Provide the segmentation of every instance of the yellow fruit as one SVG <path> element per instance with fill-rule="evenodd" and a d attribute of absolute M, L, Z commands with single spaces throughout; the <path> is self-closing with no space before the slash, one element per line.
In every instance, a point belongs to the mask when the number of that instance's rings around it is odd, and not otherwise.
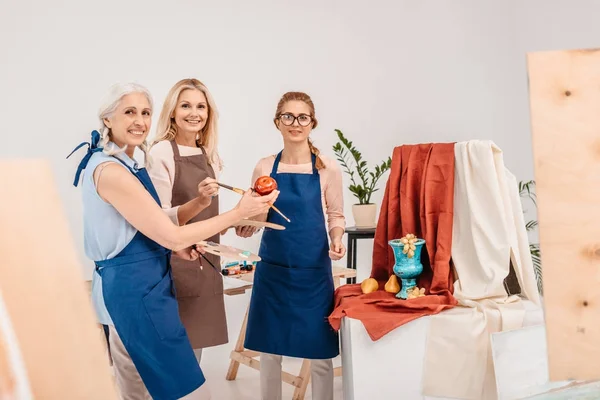
<path fill-rule="evenodd" d="M 400 290 L 399 282 L 398 281 L 397 276 L 393 274 L 390 277 L 385 285 L 385 291 L 391 293 L 395 294 L 399 292 Z"/>
<path fill-rule="evenodd" d="M 378 290 L 379 286 L 378 282 L 373 278 L 366 278 L 361 284 L 361 289 L 364 295 L 365 294 L 370 293 L 375 291 Z"/>
<path fill-rule="evenodd" d="M 425 296 L 425 289 L 423 288 L 419 288 L 415 286 L 407 291 L 408 299 L 423 297 Z"/>

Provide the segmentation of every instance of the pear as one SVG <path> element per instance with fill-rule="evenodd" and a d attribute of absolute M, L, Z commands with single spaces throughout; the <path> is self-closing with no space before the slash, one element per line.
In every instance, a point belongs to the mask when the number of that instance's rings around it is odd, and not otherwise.
<path fill-rule="evenodd" d="M 392 274 L 385 285 L 385 291 L 391 293 L 395 294 L 399 292 L 400 290 L 400 286 L 396 275 Z"/>
<path fill-rule="evenodd" d="M 378 282 L 373 278 L 366 278 L 361 284 L 361 289 L 364 295 L 365 294 L 370 293 L 375 291 L 378 290 L 379 286 Z"/>

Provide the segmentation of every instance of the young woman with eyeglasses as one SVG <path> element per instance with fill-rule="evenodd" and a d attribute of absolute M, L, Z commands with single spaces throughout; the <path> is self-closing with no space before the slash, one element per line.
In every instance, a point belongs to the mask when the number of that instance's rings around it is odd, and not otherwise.
<path fill-rule="evenodd" d="M 282 152 L 261 159 L 254 170 L 252 184 L 261 176 L 269 175 L 276 180 L 280 194 L 275 204 L 292 222 L 287 222 L 277 213 L 271 210 L 266 214 L 252 218 L 284 225 L 286 230 L 266 230 L 262 236 L 259 254 L 262 259 L 256 268 L 244 347 L 259 352 L 262 400 L 281 399 L 282 394 L 281 367 L 282 356 L 311 359 L 312 395 L 314 399 L 333 400 L 333 358 L 339 354 L 338 334 L 328 325 L 327 318 L 332 311 L 334 289 L 331 260 L 340 260 L 347 251 L 342 243 L 345 225 L 343 210 L 343 192 L 341 170 L 335 161 L 320 154 L 308 137 L 317 125 L 314 104 L 306 93 L 290 92 L 283 95 L 277 107 L 274 122 L 282 137 L 284 146 Z M 243 238 L 255 233 L 255 227 L 237 227 L 236 233 Z"/>

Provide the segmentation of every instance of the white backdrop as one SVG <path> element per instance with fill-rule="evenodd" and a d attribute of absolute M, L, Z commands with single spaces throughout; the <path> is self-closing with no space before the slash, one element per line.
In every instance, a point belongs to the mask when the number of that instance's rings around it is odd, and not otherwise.
<path fill-rule="evenodd" d="M 406 143 L 492 139 L 505 151 L 505 164 L 522 180 L 533 178 L 529 124 L 525 51 L 593 47 L 600 45 L 600 29 L 595 17 L 600 14 L 600 2 L 574 1 L 410 0 L 376 1 L 342 0 L 171 1 L 148 1 L 2 0 L 0 7 L 0 119 L 3 133 L 0 157 L 41 157 L 50 159 L 81 258 L 84 273 L 89 278 L 92 264 L 83 255 L 80 191 L 72 186 L 76 166 L 84 151 L 66 161 L 65 156 L 97 127 L 96 108 L 109 85 L 118 81 L 134 81 L 147 85 L 155 98 L 155 122 L 167 90 L 183 77 L 197 77 L 209 87 L 220 109 L 220 151 L 226 164 L 221 181 L 238 186 L 248 186 L 256 160 L 281 148 L 281 140 L 272 123 L 276 102 L 286 90 L 306 91 L 313 97 L 320 125 L 312 134 L 316 145 L 328 156 L 336 140 L 334 129 L 339 127 L 356 145 L 371 165 L 388 157 L 394 147 Z M 359 245 L 359 279 L 369 274 L 372 241 L 364 240 Z M 258 237 L 243 242 L 230 233 L 224 237 L 224 242 L 258 250 Z M 221 209 L 230 209 L 240 199 L 236 194 L 222 192 Z M 353 225 L 350 207 L 355 200 L 346 189 L 344 205 L 349 225 Z M 387 174 L 373 200 L 380 202 Z"/>

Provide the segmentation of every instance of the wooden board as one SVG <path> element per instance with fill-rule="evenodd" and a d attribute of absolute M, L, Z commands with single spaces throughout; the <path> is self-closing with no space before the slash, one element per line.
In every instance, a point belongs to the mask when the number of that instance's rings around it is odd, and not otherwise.
<path fill-rule="evenodd" d="M 264 221 L 257 221 L 245 219 L 233 225 L 234 227 L 237 226 L 251 226 L 261 228 L 270 228 L 276 230 L 285 230 L 286 228 L 282 225 Z"/>
<path fill-rule="evenodd" d="M 34 398 L 39 399 L 75 399 L 106 400 L 117 399 L 117 392 L 111 374 L 102 336 L 98 334 L 96 321 L 65 215 L 48 161 L 0 161 L 0 187 L 2 191 L 2 203 L 0 207 L 0 287 L 7 313 L 11 320 Z"/>
<path fill-rule="evenodd" d="M 340 279 L 345 278 L 356 277 L 356 270 L 334 265 L 332 268 L 332 274 L 335 283 Z M 254 278 L 254 271 L 248 273 L 228 276 L 229 278 L 236 279 L 240 279 L 250 283 L 252 283 Z M 335 284 L 336 287 L 339 286 L 339 282 Z"/>
<path fill-rule="evenodd" d="M 529 53 L 527 57 L 535 178 L 537 186 L 539 231 L 543 270 L 545 315 L 546 320 L 550 381 L 600 379 L 600 274 L 600 49 Z"/>
<path fill-rule="evenodd" d="M 225 288 L 224 293 L 228 295 L 237 295 L 245 293 L 247 289 L 252 289 L 254 276 L 254 271 L 251 272 L 242 274 L 228 276 L 228 278 L 242 280 L 249 283 L 245 285 L 239 287 L 226 289 Z M 344 278 L 350 278 L 356 276 L 356 270 L 338 266 L 332 266 L 332 273 L 334 280 L 334 284 L 336 288 L 340 285 L 340 280 Z"/>

